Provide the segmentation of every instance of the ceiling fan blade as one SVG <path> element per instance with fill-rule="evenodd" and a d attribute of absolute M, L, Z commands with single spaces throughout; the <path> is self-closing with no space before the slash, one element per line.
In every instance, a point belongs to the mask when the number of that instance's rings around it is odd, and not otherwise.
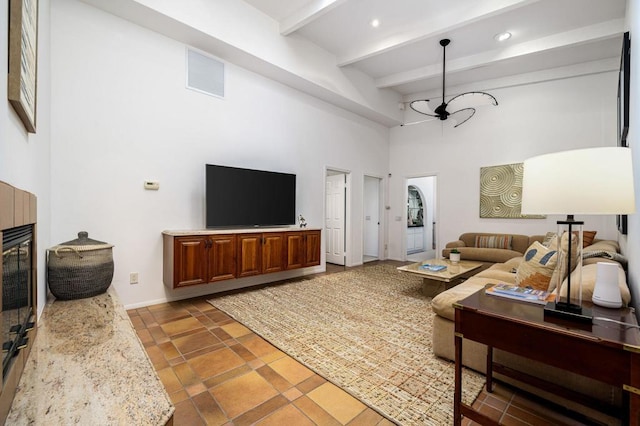
<path fill-rule="evenodd" d="M 472 117 L 475 113 L 475 108 L 464 108 L 449 114 L 448 118 L 452 119 L 455 123 L 454 128 L 459 126 L 464 123 Z"/>
<path fill-rule="evenodd" d="M 404 123 L 400 125 L 401 127 L 419 124 L 436 120 L 438 118 L 435 116 L 432 118 L 430 118 L 422 120 Z"/>
<path fill-rule="evenodd" d="M 466 92 L 453 97 L 447 104 L 447 111 L 455 111 L 467 108 L 472 108 L 480 106 L 490 105 L 497 106 L 498 103 L 495 97 L 485 92 Z"/>
<path fill-rule="evenodd" d="M 422 114 L 434 117 L 438 117 L 438 114 L 435 113 L 434 110 L 430 104 L 430 100 L 426 99 L 421 100 L 416 100 L 409 103 L 410 108 L 419 113 Z"/>

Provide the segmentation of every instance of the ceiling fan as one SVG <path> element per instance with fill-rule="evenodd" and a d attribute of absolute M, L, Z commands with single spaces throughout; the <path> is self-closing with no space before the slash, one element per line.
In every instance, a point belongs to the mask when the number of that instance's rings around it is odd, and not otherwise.
<path fill-rule="evenodd" d="M 411 109 L 421 114 L 429 116 L 434 118 L 402 124 L 402 126 L 421 123 L 432 120 L 436 118 L 443 121 L 450 118 L 456 122 L 455 127 L 457 127 L 469 120 L 475 113 L 475 107 L 485 105 L 492 105 L 496 106 L 499 104 L 493 95 L 483 92 L 466 92 L 455 96 L 448 101 L 450 102 L 445 102 L 445 78 L 446 46 L 450 44 L 450 39 L 442 39 L 439 43 L 443 48 L 442 99 L 442 103 L 437 105 L 436 100 L 424 99 L 411 101 L 409 105 Z"/>

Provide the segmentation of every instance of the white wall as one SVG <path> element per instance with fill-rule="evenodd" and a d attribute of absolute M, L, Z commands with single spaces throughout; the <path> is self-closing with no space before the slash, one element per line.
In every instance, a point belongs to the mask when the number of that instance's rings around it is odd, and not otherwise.
<path fill-rule="evenodd" d="M 204 164 L 211 163 L 296 173 L 298 178 L 297 206 L 311 227 L 323 227 L 324 171 L 326 166 L 352 171 L 351 216 L 351 259 L 362 259 L 363 172 L 385 176 L 387 168 L 389 130 L 384 127 L 235 66 L 226 67 L 226 98 L 222 100 L 185 89 L 185 45 L 75 0 L 57 0 L 52 6 L 52 219 L 52 240 L 57 243 L 74 238 L 77 231 L 86 230 L 93 238 L 114 244 L 115 277 L 113 283 L 125 305 L 132 307 L 171 299 L 212 292 L 223 287 L 216 285 L 170 291 L 162 285 L 162 229 L 197 229 L 203 227 Z M 143 182 L 147 179 L 159 180 L 160 191 L 143 191 Z M 140 285 L 129 285 L 129 272 L 139 272 Z"/>
<path fill-rule="evenodd" d="M 49 0 L 39 0 L 37 103 L 36 134 L 28 134 L 21 121 L 8 101 L 0 102 L 0 180 L 36 195 L 38 212 L 37 218 L 38 224 L 37 252 L 38 260 L 38 310 L 41 315 L 46 296 L 45 265 L 46 248 L 50 247 L 50 159 L 50 50 L 49 41 L 50 37 L 49 18 L 50 4 Z M 8 51 L 8 9 L 6 1 L 0 9 L 0 57 L 7 65 Z M 4 72 L 0 73 L 0 99 L 7 100 L 7 68 L 3 68 Z"/>
<path fill-rule="evenodd" d="M 497 107 L 481 107 L 470 121 L 454 129 L 451 122 L 434 121 L 422 124 L 391 129 L 390 150 L 390 187 L 389 258 L 402 259 L 402 228 L 406 222 L 395 220 L 398 216 L 404 218 L 406 205 L 404 184 L 407 177 L 438 174 L 439 250 L 446 242 L 456 240 L 460 233 L 471 231 L 508 232 L 523 234 L 543 234 L 549 230 L 555 230 L 558 216 L 550 216 L 546 219 L 480 219 L 479 214 L 479 183 L 480 167 L 521 162 L 530 157 L 544 153 L 595 146 L 616 146 L 616 109 L 617 73 L 607 73 L 492 90 L 499 103 Z M 614 216 L 576 217 L 585 221 L 585 229 L 598 231 L 598 238 L 618 239 Z"/>
<path fill-rule="evenodd" d="M 216 50 L 222 58 L 237 65 L 260 74 L 360 115 L 388 125 L 399 124 L 401 115 L 397 107 L 401 95 L 390 89 L 378 89 L 371 77 L 352 67 L 340 67 L 336 57 L 308 40 L 295 34 L 283 37 L 280 30 L 280 23 L 243 1 L 231 0 L 204 1 L 198 0 L 122 0 L 116 1 L 82 0 L 88 3 L 142 26 L 184 43 L 188 43 L 207 51 Z"/>
<path fill-rule="evenodd" d="M 623 248 L 623 253 L 629 258 L 628 279 L 632 297 L 632 305 L 638 308 L 640 300 L 640 258 L 640 216 L 638 212 L 638 204 L 640 200 L 640 152 L 637 148 L 640 141 L 640 91 L 639 71 L 640 67 L 640 51 L 631 49 L 630 106 L 628 143 L 632 150 L 634 170 L 636 213 L 628 216 L 628 235 L 620 237 Z M 640 0 L 629 0 L 627 4 L 626 29 L 630 31 L 632 44 L 637 46 L 640 39 Z"/>

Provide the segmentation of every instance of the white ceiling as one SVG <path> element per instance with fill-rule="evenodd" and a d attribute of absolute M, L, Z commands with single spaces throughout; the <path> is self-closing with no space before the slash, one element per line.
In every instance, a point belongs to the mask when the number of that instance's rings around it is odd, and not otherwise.
<path fill-rule="evenodd" d="M 470 83 L 548 69 L 619 57 L 626 5 L 625 0 L 322 0 L 243 0 L 278 22 L 282 37 L 303 37 L 333 54 L 339 67 L 353 67 L 371 76 L 378 88 L 390 88 L 404 95 L 441 89 L 443 53 L 438 41 L 447 37 L 452 41 L 447 49 L 446 68 L 447 86 Z M 508 41 L 498 42 L 493 37 L 504 30 L 514 35 Z M 382 22 L 377 29 L 369 24 L 374 17 Z"/>

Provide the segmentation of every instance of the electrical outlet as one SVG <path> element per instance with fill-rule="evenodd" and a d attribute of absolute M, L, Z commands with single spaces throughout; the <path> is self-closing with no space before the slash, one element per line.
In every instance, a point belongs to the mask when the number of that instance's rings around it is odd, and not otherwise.
<path fill-rule="evenodd" d="M 131 273 L 130 274 L 130 284 L 138 284 L 139 280 L 139 277 L 137 272 L 133 272 Z"/>

